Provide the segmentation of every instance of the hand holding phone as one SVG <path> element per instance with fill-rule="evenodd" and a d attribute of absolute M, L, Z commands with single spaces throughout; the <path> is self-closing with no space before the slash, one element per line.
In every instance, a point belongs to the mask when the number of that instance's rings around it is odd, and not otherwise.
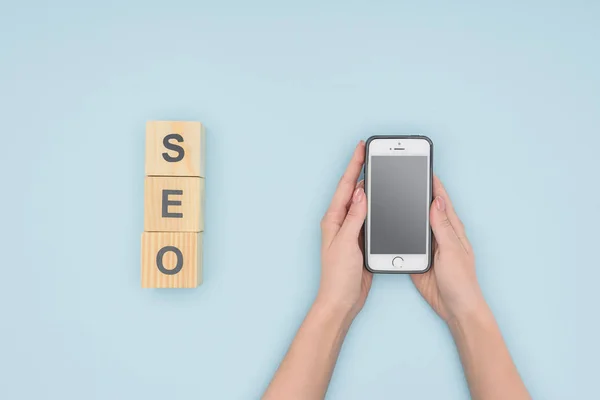
<path fill-rule="evenodd" d="M 433 268 L 425 274 L 412 276 L 413 282 L 421 294 L 439 316 L 447 322 L 461 318 L 476 311 L 487 308 L 485 301 L 476 277 L 475 266 L 475 261 L 471 245 L 466 235 L 464 226 L 456 213 L 449 197 L 439 178 L 433 176 L 433 194 L 434 198 L 431 209 L 430 218 L 434 236 L 435 252 L 433 264 Z"/>
<path fill-rule="evenodd" d="M 471 248 L 464 229 L 441 182 L 432 172 L 432 141 L 425 136 L 375 136 L 368 140 L 366 146 L 365 189 L 368 200 L 368 207 L 365 228 L 365 267 L 372 272 L 391 273 L 410 273 L 417 288 L 438 314 L 446 321 L 460 314 L 469 312 L 484 302 L 475 274 L 474 260 Z M 432 241 L 435 237 L 435 258 L 432 253 Z M 433 262 L 436 268 L 430 270 Z"/>
<path fill-rule="evenodd" d="M 362 229 L 367 211 L 367 201 L 362 182 L 358 182 L 365 158 L 365 144 L 361 141 L 356 147 L 349 164 L 340 180 L 330 205 L 321 222 L 322 241 L 321 252 L 321 276 L 319 290 L 316 301 L 318 305 L 341 314 L 351 320 L 360 310 L 364 304 L 371 285 L 372 274 L 365 270 L 363 266 L 362 237 Z"/>
<path fill-rule="evenodd" d="M 286 398 L 292 395 L 301 398 L 324 398 L 340 348 L 353 318 L 363 306 L 371 285 L 372 274 L 364 268 L 360 238 L 363 224 L 368 212 L 370 219 L 366 225 L 368 250 L 364 256 L 367 268 L 381 272 L 412 272 L 413 283 L 433 309 L 447 322 L 456 343 L 473 398 L 490 398 L 531 399 L 511 359 L 498 327 L 479 290 L 471 247 L 464 230 L 441 183 L 431 172 L 431 142 L 425 138 L 403 138 L 393 147 L 385 148 L 387 137 L 367 152 L 367 166 L 365 172 L 369 196 L 368 202 L 360 183 L 356 184 L 365 156 L 365 148 L 362 142 L 357 146 L 349 166 L 339 184 L 330 206 L 322 221 L 322 266 L 321 283 L 316 301 L 306 317 L 267 391 L 264 398 Z M 431 253 L 431 236 L 429 220 L 435 236 L 435 257 Z M 405 257 L 410 263 L 394 265 L 395 257 Z M 432 193 L 435 199 L 430 208 Z"/>

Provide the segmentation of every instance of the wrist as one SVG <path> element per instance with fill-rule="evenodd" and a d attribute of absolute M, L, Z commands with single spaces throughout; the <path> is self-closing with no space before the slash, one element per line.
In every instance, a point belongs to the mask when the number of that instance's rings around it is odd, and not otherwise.
<path fill-rule="evenodd" d="M 353 320 L 356 314 L 353 310 L 352 307 L 346 304 L 329 300 L 318 295 L 311 308 L 310 312 L 328 321 L 341 326 L 349 327 Z"/>
<path fill-rule="evenodd" d="M 444 302 L 446 313 L 445 321 L 449 324 L 452 323 L 462 322 L 484 316 L 489 310 L 489 309 L 482 292 L 477 283 L 472 285 L 464 286 L 460 288 L 460 295 L 458 295 L 456 290 L 449 296 L 445 296 Z"/>
<path fill-rule="evenodd" d="M 455 313 L 448 319 L 447 324 L 453 335 L 463 333 L 468 330 L 479 329 L 485 329 L 494 325 L 495 325 L 495 320 L 491 310 L 483 298 L 482 296 L 477 302 L 459 312 Z"/>

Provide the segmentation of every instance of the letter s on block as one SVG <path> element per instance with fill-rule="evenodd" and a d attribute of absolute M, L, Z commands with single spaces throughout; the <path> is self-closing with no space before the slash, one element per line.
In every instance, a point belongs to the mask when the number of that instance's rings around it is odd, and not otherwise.
<path fill-rule="evenodd" d="M 176 144 L 170 142 L 171 138 L 180 143 L 183 143 L 184 141 L 183 137 L 179 134 L 173 133 L 166 135 L 163 139 L 163 143 L 164 147 L 170 150 L 177 152 L 177 156 L 173 157 L 166 152 L 162 153 L 163 158 L 168 162 L 176 162 L 181 161 L 184 157 L 185 152 L 183 148 Z"/>

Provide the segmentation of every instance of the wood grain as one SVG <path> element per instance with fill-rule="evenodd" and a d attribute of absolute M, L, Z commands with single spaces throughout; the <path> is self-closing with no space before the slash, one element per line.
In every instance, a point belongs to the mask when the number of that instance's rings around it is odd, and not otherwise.
<path fill-rule="evenodd" d="M 205 187 L 204 178 L 190 177 L 145 177 L 144 209 L 144 230 L 148 232 L 200 232 L 204 230 L 204 193 Z M 179 201 L 182 205 L 163 205 L 165 200 L 174 202 Z M 165 206 L 168 214 L 162 214 Z M 181 217 L 176 217 L 171 214 L 181 214 Z M 171 191 L 181 191 L 176 194 Z"/>
<path fill-rule="evenodd" d="M 194 288 L 202 284 L 202 233 L 156 232 L 144 232 L 142 236 L 141 251 L 141 282 L 142 288 Z M 162 263 L 161 267 L 170 272 L 174 271 L 177 265 L 178 259 L 176 252 L 171 250 L 165 251 L 158 262 L 157 257 L 161 250 L 167 246 L 172 246 L 179 250 L 181 255 L 181 268 L 176 274 L 164 274 L 159 268 L 158 263 Z"/>
<path fill-rule="evenodd" d="M 146 176 L 184 176 L 205 177 L 205 128 L 200 122 L 186 121 L 148 121 L 146 127 L 146 157 L 145 172 Z M 181 141 L 172 136 L 166 139 L 170 148 L 165 147 L 165 138 L 169 135 L 180 135 Z M 177 147 L 183 150 L 182 158 L 178 161 L 179 151 Z"/>

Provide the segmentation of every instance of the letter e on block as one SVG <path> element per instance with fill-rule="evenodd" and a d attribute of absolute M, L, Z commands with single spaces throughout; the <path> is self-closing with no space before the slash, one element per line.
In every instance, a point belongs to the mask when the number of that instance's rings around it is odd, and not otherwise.
<path fill-rule="evenodd" d="M 142 237 L 142 252 L 141 279 L 143 288 L 194 288 L 202 283 L 202 233 L 156 232 L 143 232 Z"/>
<path fill-rule="evenodd" d="M 145 172 L 146 176 L 184 176 L 205 177 L 205 130 L 200 122 L 172 121 L 148 121 L 146 128 L 146 161 Z"/>
<path fill-rule="evenodd" d="M 190 177 L 145 177 L 144 230 L 150 232 L 200 232 L 204 230 L 203 221 L 204 199 L 204 178 Z"/>

